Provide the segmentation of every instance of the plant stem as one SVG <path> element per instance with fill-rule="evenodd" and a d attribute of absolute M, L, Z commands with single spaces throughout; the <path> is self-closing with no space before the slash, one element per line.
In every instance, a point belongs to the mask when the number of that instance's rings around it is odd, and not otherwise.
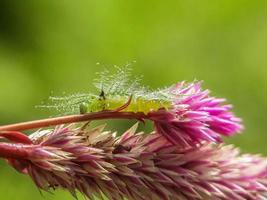
<path fill-rule="evenodd" d="M 27 147 L 29 147 L 29 145 L 17 144 L 7 143 L 1 142 L 0 145 L 0 157 L 3 158 L 11 158 L 18 159 L 27 158 L 28 154 L 27 151 Z"/>
<path fill-rule="evenodd" d="M 143 113 L 123 112 L 106 111 L 102 111 L 100 112 L 83 114 L 75 115 L 71 115 L 60 117 L 53 118 L 49 118 L 38 120 L 24 122 L 7 125 L 0 126 L 0 131 L 21 131 L 39 128 L 57 125 L 64 124 L 79 122 L 95 120 L 110 119 L 136 119 L 142 121 L 147 118 L 149 117 Z"/>

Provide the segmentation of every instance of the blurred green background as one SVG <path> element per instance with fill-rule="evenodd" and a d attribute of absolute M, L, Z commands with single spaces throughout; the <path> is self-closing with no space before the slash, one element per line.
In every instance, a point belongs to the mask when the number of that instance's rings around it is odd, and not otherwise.
<path fill-rule="evenodd" d="M 237 145 L 245 152 L 261 153 L 267 155 L 266 141 L 267 85 L 267 1 L 232 0 L 212 1 L 203 0 L 143 1 L 139 0 L 131 1 L 91 0 L 87 1 L 21 0 L 0 0 L 0 123 L 4 124 L 46 117 L 47 113 L 35 107 L 52 94 L 58 95 L 81 91 L 85 92 L 93 88 L 90 84 L 95 77 L 95 73 L 106 67 L 114 65 L 124 66 L 127 62 L 137 61 L 133 66 L 134 73 L 138 75 L 144 75 L 144 83 L 154 88 L 171 84 L 181 80 L 205 80 L 204 87 L 212 90 L 214 95 L 228 98 L 229 102 L 235 105 L 235 113 L 243 118 L 246 126 L 245 133 L 226 140 Z M 0 199 L 10 200 L 33 199 L 47 199 L 51 200 L 64 199 L 74 199 L 66 192 L 56 190 L 55 195 L 45 194 L 43 198 L 28 177 L 20 175 L 2 161 L 0 161 Z"/>

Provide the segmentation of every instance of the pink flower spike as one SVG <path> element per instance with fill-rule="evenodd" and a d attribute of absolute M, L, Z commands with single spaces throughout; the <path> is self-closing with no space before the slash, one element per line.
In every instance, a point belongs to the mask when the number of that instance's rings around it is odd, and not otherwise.
<path fill-rule="evenodd" d="M 75 196 L 77 190 L 83 193 L 88 199 L 93 200 L 104 195 L 112 200 L 121 200 L 125 199 L 136 200 L 189 200 L 193 199 L 200 200 L 227 200 L 231 199 L 240 200 L 264 200 L 267 196 L 267 159 L 257 155 L 240 155 L 239 150 L 229 145 L 228 146 L 206 142 L 184 148 L 171 142 L 162 135 L 156 132 L 150 134 L 136 133 L 134 127 L 118 138 L 110 132 L 103 132 L 101 127 L 90 130 L 86 130 L 77 128 L 60 126 L 52 130 L 42 131 L 30 135 L 33 145 L 20 144 L 12 144 L 12 148 L 16 151 L 16 145 L 23 151 L 9 159 L 9 163 L 20 172 L 29 175 L 33 180 L 38 188 L 47 191 L 51 189 L 60 188 L 68 190 Z M 0 146 L 0 151 L 7 147 L 3 142 Z"/>
<path fill-rule="evenodd" d="M 223 104 L 226 99 L 219 99 L 209 96 L 210 91 L 201 89 L 201 83 L 197 82 L 188 84 L 181 82 L 168 89 L 170 93 L 174 96 L 171 109 L 162 109 L 148 113 L 148 118 L 154 121 L 157 132 L 163 135 L 170 140 L 173 144 L 186 145 L 196 145 L 202 141 L 219 142 L 221 141 L 221 135 L 227 136 L 231 136 L 239 132 L 243 129 L 242 120 L 238 118 L 231 112 L 232 106 Z"/>

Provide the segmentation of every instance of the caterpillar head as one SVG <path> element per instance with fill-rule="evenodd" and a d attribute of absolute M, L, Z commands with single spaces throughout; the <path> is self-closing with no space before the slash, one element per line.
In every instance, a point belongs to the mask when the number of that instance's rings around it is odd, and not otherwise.
<path fill-rule="evenodd" d="M 80 113 L 83 114 L 93 112 L 98 112 L 104 110 L 105 110 L 106 104 L 105 100 L 104 93 L 102 95 L 102 91 L 101 94 L 98 96 L 92 96 L 86 101 L 80 104 Z"/>

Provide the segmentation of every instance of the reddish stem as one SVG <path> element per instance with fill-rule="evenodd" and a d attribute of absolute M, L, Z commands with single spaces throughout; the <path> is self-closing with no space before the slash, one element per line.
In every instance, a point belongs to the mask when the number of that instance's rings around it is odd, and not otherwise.
<path fill-rule="evenodd" d="M 75 115 L 71 115 L 60 117 L 37 120 L 13 124 L 0 126 L 0 131 L 21 131 L 39 128 L 57 125 L 64 124 L 79 122 L 95 120 L 110 119 L 136 119 L 142 121 L 147 118 L 149 117 L 143 113 L 139 112 L 139 113 L 128 112 L 106 111 L 102 111 L 100 112 L 83 114 Z"/>
<path fill-rule="evenodd" d="M 17 143 L 28 144 L 32 144 L 32 142 L 28 136 L 18 131 L 0 131 L 0 137 L 2 137 L 8 139 L 10 141 Z"/>
<path fill-rule="evenodd" d="M 29 145 L 18 144 L 6 143 L 0 143 L 0 156 L 1 158 L 5 158 L 9 159 L 11 158 L 16 159 L 20 159 L 27 158 L 28 156 L 28 149 Z"/>

